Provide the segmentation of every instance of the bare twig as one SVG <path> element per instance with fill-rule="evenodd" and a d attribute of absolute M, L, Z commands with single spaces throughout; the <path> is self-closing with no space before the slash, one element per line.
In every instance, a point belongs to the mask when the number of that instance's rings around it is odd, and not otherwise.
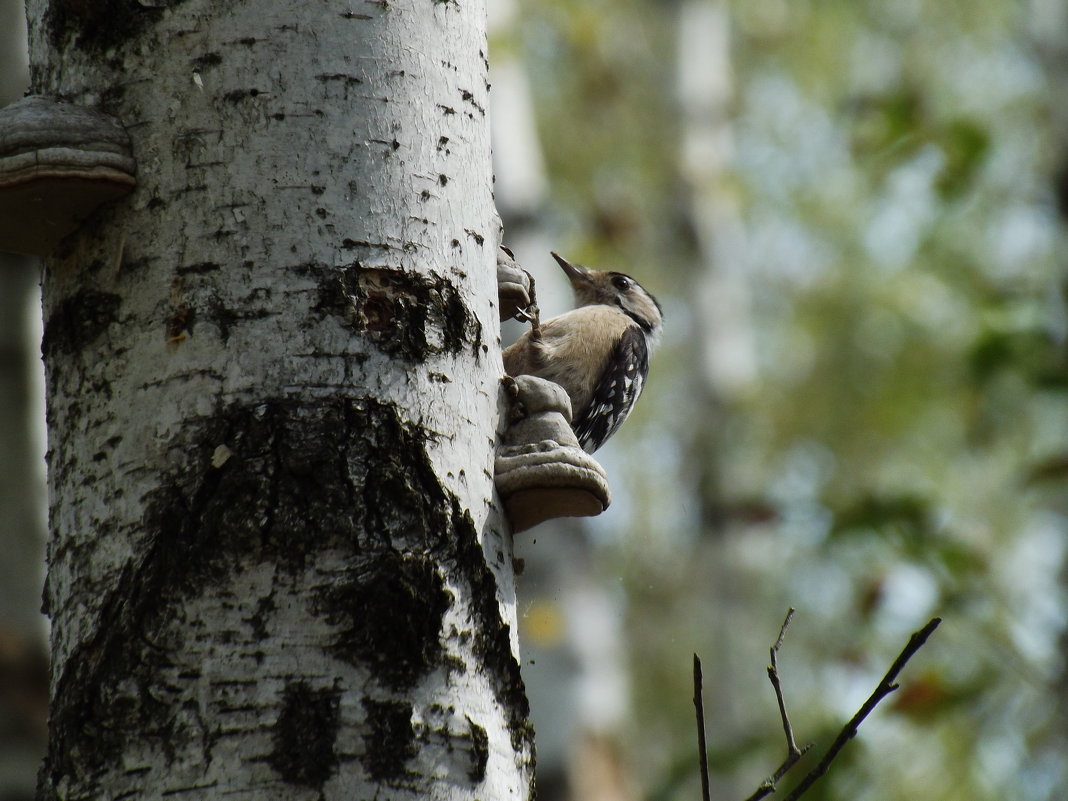
<path fill-rule="evenodd" d="M 531 336 L 535 341 L 541 338 L 540 309 L 538 303 L 536 289 L 536 282 L 533 276 L 528 273 L 530 284 L 530 302 L 529 310 L 532 317 L 531 324 Z"/>
<path fill-rule="evenodd" d="M 894 683 L 897 676 L 911 658 L 924 644 L 941 622 L 941 618 L 934 618 L 921 629 L 913 634 L 909 641 L 871 695 L 854 716 L 843 728 L 817 764 L 782 801 L 796 801 L 822 776 L 850 739 L 855 736 L 861 723 L 885 697 L 900 686 Z"/>
<path fill-rule="evenodd" d="M 703 687 L 701 661 L 695 652 L 693 664 L 694 697 L 693 701 L 695 706 L 697 723 L 700 771 L 702 788 L 702 801 L 710 801 L 709 776 L 703 704 Z"/>
<path fill-rule="evenodd" d="M 791 607 L 788 611 L 776 641 L 770 649 L 770 664 L 767 668 L 768 677 L 774 689 L 787 744 L 787 756 L 771 776 L 764 780 L 753 794 L 748 797 L 745 801 L 757 801 L 774 792 L 778 783 L 812 746 L 812 742 L 799 748 L 796 743 L 791 723 L 786 708 L 777 667 L 777 654 L 783 643 L 788 628 L 796 610 Z"/>
<path fill-rule="evenodd" d="M 789 717 L 786 709 L 777 669 L 777 654 L 783 643 L 787 629 L 795 612 L 795 608 L 790 608 L 783 623 L 777 640 L 770 650 L 770 664 L 766 670 L 774 689 L 787 742 L 788 758 L 791 764 L 801 757 L 805 751 L 811 748 L 811 743 L 800 750 L 797 746 Z M 776 782 L 782 776 L 778 771 L 775 775 Z"/>
<path fill-rule="evenodd" d="M 894 681 L 907 663 L 924 644 L 941 622 L 941 618 L 934 618 L 921 629 L 914 633 L 876 688 L 858 711 L 842 729 L 816 765 L 781 801 L 796 801 L 823 775 L 848 742 L 857 734 L 860 725 L 883 699 L 899 687 Z M 788 750 L 787 757 L 772 775 L 763 781 L 756 790 L 746 801 L 759 801 L 775 791 L 778 783 L 813 745 L 809 744 L 799 748 L 796 743 L 791 723 L 787 712 L 778 674 L 777 655 L 795 611 L 792 607 L 787 614 L 775 643 L 770 650 L 770 664 L 766 670 L 775 691 Z M 701 664 L 698 656 L 694 653 L 694 702 L 697 716 L 699 753 L 703 801 L 710 801 L 708 764 L 705 734 Z"/>

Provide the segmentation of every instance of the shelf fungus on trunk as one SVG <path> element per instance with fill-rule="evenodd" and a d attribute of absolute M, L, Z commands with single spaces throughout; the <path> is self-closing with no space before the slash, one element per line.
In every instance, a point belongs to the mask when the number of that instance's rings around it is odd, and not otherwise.
<path fill-rule="evenodd" d="M 570 516 L 595 516 L 609 507 L 610 495 L 606 474 L 601 466 L 581 448 L 570 425 L 571 407 L 567 393 L 555 383 L 528 374 L 503 380 L 513 411 L 495 458 L 495 482 L 515 531 L 524 531 L 548 519 Z"/>
<path fill-rule="evenodd" d="M 50 254 L 64 237 L 76 230 L 85 219 L 102 204 L 126 195 L 136 186 L 134 161 L 128 135 L 119 122 L 96 110 L 32 95 L 0 110 L 0 250 L 42 256 Z"/>

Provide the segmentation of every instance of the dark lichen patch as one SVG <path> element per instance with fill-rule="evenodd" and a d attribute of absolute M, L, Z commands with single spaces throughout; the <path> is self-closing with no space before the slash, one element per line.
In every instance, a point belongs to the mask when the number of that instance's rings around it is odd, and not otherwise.
<path fill-rule="evenodd" d="M 120 295 L 89 289 L 83 289 L 61 302 L 48 318 L 45 324 L 42 351 L 48 358 L 60 354 L 73 354 L 90 345 L 103 334 L 111 323 L 118 321 L 118 313 L 121 306 Z"/>
<path fill-rule="evenodd" d="M 425 556 L 390 553 L 353 570 L 349 577 L 322 594 L 318 604 L 320 613 L 339 630 L 332 648 L 339 657 L 351 663 L 369 666 L 374 677 L 391 689 L 400 691 L 411 688 L 420 678 L 443 661 L 441 634 L 443 617 L 452 602 L 434 560 Z"/>
<path fill-rule="evenodd" d="M 379 566 L 368 576 L 377 590 L 409 601 L 403 618 L 419 631 L 392 652 L 416 655 L 391 675 L 392 682 L 434 665 L 440 651 L 440 621 L 450 597 L 433 565 L 448 558 L 453 537 L 449 497 L 437 480 L 426 452 L 427 433 L 404 423 L 397 407 L 373 399 L 333 398 L 312 402 L 284 399 L 228 407 L 183 433 L 173 451 L 189 454 L 189 462 L 175 466 L 173 477 L 147 497 L 142 539 L 135 544 L 139 555 L 114 582 L 115 590 L 99 604 L 92 634 L 76 647 L 61 669 L 52 706 L 46 784 L 55 787 L 68 780 L 78 787 L 114 763 L 132 737 L 145 742 L 168 759 L 186 742 L 206 742 L 206 735 L 167 705 L 176 687 L 161 683 L 161 670 L 180 664 L 185 636 L 173 613 L 176 604 L 214 589 L 227 591 L 237 570 L 262 561 L 294 576 L 321 550 L 342 551 L 356 564 Z M 244 620 L 252 640 L 266 641 L 276 610 L 275 600 L 267 595 Z M 411 551 L 392 572 L 375 557 L 395 551 Z M 230 457 L 213 467 L 212 454 L 224 444 Z M 185 673 L 180 682 L 197 682 L 197 674 Z M 413 608 L 417 599 L 425 605 L 421 615 Z M 399 537 L 387 537 L 395 523 Z M 327 604 L 321 612 L 336 614 Z"/>
<path fill-rule="evenodd" d="M 282 709 L 273 728 L 274 749 L 268 761 L 287 783 L 320 788 L 336 772 L 338 761 L 335 745 L 340 724 L 339 706 L 341 690 L 331 688 L 315 689 L 305 682 L 294 682 L 286 685 L 282 699 Z"/>
<path fill-rule="evenodd" d="M 379 349 L 391 356 L 418 363 L 437 353 L 457 354 L 469 346 L 476 355 L 482 351 L 482 325 L 466 306 L 460 293 L 450 281 L 437 274 L 424 275 L 394 268 L 362 266 L 358 263 L 350 267 L 324 271 L 319 282 L 319 298 L 316 308 L 320 313 L 334 315 L 349 329 L 369 336 Z"/>
<path fill-rule="evenodd" d="M 277 609 L 274 599 L 274 593 L 273 589 L 268 595 L 261 597 L 257 604 L 255 612 L 243 621 L 250 626 L 253 638 L 258 641 L 262 641 L 268 638 L 269 634 L 268 622 L 274 615 Z"/>
<path fill-rule="evenodd" d="M 128 40 L 137 36 L 163 16 L 165 10 L 161 2 L 148 6 L 135 0 L 52 0 L 44 19 L 51 32 L 51 40 L 54 47 L 61 50 L 68 41 L 82 49 L 100 52 L 119 47 Z M 177 5 L 183 0 L 171 0 L 167 5 Z"/>
<path fill-rule="evenodd" d="M 155 493 L 149 504 L 151 528 L 158 532 L 158 560 L 167 563 L 173 583 L 188 574 L 190 588 L 204 581 L 225 581 L 236 562 L 252 552 L 288 571 L 301 571 L 313 552 L 335 548 L 354 555 L 395 549 L 430 552 L 441 547 L 449 536 L 448 502 L 426 455 L 427 435 L 420 428 L 404 424 L 396 407 L 370 399 L 334 398 L 311 403 L 279 398 L 253 406 L 234 406 L 220 413 L 196 435 L 198 460 L 185 474 L 196 477 L 193 483 L 178 482 Z M 210 466 L 210 455 L 223 444 L 232 456 L 218 468 Z M 386 540 L 386 532 L 399 532 L 400 540 Z"/>
<path fill-rule="evenodd" d="M 364 752 L 359 760 L 373 781 L 396 785 L 411 777 L 405 765 L 416 753 L 415 733 L 411 722 L 412 708 L 410 704 L 400 701 L 380 701 L 369 699 L 362 702 L 366 715 L 367 730 L 364 736 Z"/>
<path fill-rule="evenodd" d="M 137 553 L 97 612 L 92 635 L 75 647 L 57 680 L 43 786 L 93 787 L 94 778 L 114 764 L 132 739 L 145 743 L 167 761 L 197 743 L 210 761 L 211 735 L 169 705 L 186 683 L 202 680 L 187 670 L 161 684 L 164 671 L 181 665 L 188 634 L 174 614 L 175 605 L 210 591 L 229 591 L 236 571 L 268 563 L 282 580 L 294 581 L 325 550 L 344 555 L 351 568 L 330 590 L 311 591 L 309 611 L 336 625 L 335 637 L 320 644 L 333 656 L 363 665 L 382 691 L 404 691 L 431 670 L 461 670 L 445 650 L 442 622 L 454 600 L 442 577 L 470 600 L 475 634 L 467 640 L 477 655 L 475 670 L 485 671 L 505 713 L 517 758 L 534 759 L 527 704 L 507 625 L 501 620 L 495 585 L 471 519 L 437 479 L 427 453 L 428 432 L 407 423 L 397 407 L 371 398 L 332 398 L 309 401 L 285 398 L 222 408 L 212 418 L 192 424 L 167 450 L 189 456 L 147 500 L 141 539 L 133 543 Z M 410 709 L 387 705 L 370 709 L 366 768 L 384 781 L 404 781 L 404 766 L 414 749 Z M 276 603 L 268 596 L 231 633 L 260 641 L 258 652 L 270 654 Z M 313 750 L 317 767 L 302 773 L 275 752 L 273 760 L 305 785 L 319 781 L 330 761 L 322 741 Z M 479 734 L 473 733 L 472 778 L 480 771 Z M 211 461 L 219 446 L 226 445 L 228 459 Z M 314 719 L 329 722 L 329 713 L 321 711 Z"/>
<path fill-rule="evenodd" d="M 128 566 L 116 582 L 116 588 L 103 602 L 95 635 L 77 646 L 65 664 L 50 705 L 48 753 L 41 770 L 41 788 L 56 789 L 62 780 L 83 781 L 118 759 L 133 732 L 142 743 L 153 746 L 167 765 L 186 744 L 199 743 L 203 748 L 211 745 L 202 732 L 189 722 L 190 715 L 183 715 L 184 723 L 179 722 L 178 710 L 166 703 L 170 692 L 157 684 L 160 671 L 173 665 L 168 656 L 182 647 L 147 601 L 147 592 L 138 582 L 134 570 Z M 133 647 L 127 636 L 136 631 L 140 647 Z"/>

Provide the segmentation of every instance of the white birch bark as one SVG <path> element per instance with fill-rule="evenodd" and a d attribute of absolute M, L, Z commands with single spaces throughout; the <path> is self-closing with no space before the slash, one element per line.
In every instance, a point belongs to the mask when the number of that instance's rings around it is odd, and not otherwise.
<path fill-rule="evenodd" d="M 33 91 L 100 108 L 122 120 L 133 140 L 140 184 L 132 196 L 93 218 L 47 267 L 44 289 L 51 521 L 48 603 L 53 623 L 52 719 L 42 798 L 520 798 L 529 795 L 533 747 L 515 652 L 510 536 L 499 520 L 491 488 L 500 367 L 493 275 L 499 228 L 492 202 L 483 9 L 482 2 L 395 0 L 294 4 L 265 0 L 221 4 L 200 0 L 118 3 L 30 0 Z"/>

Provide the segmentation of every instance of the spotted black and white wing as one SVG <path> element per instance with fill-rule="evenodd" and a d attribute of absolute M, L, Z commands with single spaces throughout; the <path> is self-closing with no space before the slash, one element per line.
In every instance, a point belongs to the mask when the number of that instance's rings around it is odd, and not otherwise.
<path fill-rule="evenodd" d="M 649 351 L 645 335 L 638 326 L 630 326 L 620 339 L 598 384 L 588 407 L 573 423 L 573 428 L 581 446 L 589 453 L 596 451 L 623 423 L 631 411 L 642 390 L 649 366 Z"/>

